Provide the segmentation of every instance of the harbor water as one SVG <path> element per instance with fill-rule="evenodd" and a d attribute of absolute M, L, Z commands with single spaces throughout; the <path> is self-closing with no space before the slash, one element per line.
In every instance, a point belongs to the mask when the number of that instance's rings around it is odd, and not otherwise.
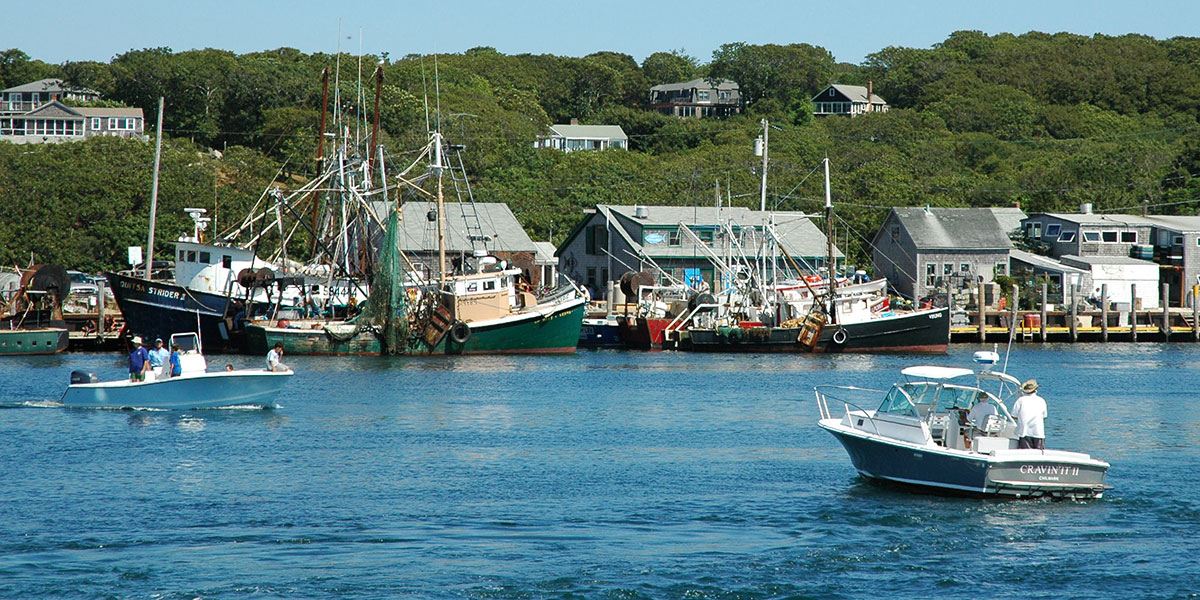
<path fill-rule="evenodd" d="M 710 355 L 592 351 L 552 357 L 364 358 L 287 357 L 296 372 L 275 410 L 132 411 L 66 409 L 56 405 L 74 369 L 94 371 L 104 379 L 122 376 L 122 358 L 112 353 L 13 358 L 0 361 L 0 598 L 125 598 L 167 600 L 231 598 L 1032 598 L 1117 597 L 1194 598 L 1200 595 L 1200 565 L 1193 548 L 1200 526 L 1200 346 L 1110 343 L 1101 345 L 1026 345 L 1015 347 L 1007 370 L 1020 379 L 1036 377 L 1049 404 L 1048 447 L 1083 450 L 1112 463 L 1105 498 L 1092 501 L 1006 501 L 925 495 L 868 484 L 858 477 L 838 441 L 817 427 L 813 385 L 836 384 L 886 389 L 903 367 L 921 363 L 966 367 L 978 346 L 953 346 L 948 356 Z M 210 357 L 210 363 L 259 366 L 256 357 Z"/>

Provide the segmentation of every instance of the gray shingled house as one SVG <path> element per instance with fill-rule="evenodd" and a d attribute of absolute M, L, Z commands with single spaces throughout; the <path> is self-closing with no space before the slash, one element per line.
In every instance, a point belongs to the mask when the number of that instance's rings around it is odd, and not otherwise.
<path fill-rule="evenodd" d="M 737 83 L 729 80 L 697 78 L 689 81 L 656 85 L 651 88 L 649 107 L 664 114 L 680 117 L 691 118 L 723 117 L 740 112 L 741 104 L 740 90 Z"/>
<path fill-rule="evenodd" d="M 893 289 L 904 295 L 914 298 L 924 297 L 948 286 L 957 290 L 978 281 L 991 282 L 995 275 L 1008 275 L 1009 253 L 1013 246 L 1008 233 L 1017 229 L 1024 214 L 1018 208 L 946 208 L 894 207 L 872 240 L 874 277 L 887 277 Z"/>
<path fill-rule="evenodd" d="M 536 148 L 550 148 L 566 152 L 589 150 L 622 149 L 628 149 L 628 137 L 619 125 L 581 125 L 573 119 L 571 124 L 558 124 L 550 126 L 548 136 L 540 136 L 535 144 Z"/>
<path fill-rule="evenodd" d="M 716 271 L 709 253 L 714 252 L 719 256 L 736 252 L 735 243 L 747 254 L 755 254 L 764 236 L 764 226 L 771 223 L 784 248 L 794 259 L 815 269 L 826 264 L 826 238 L 803 212 L 761 212 L 742 207 L 629 206 L 598 205 L 594 210 L 588 210 L 557 249 L 560 273 L 593 290 L 596 298 L 606 297 L 608 282 L 617 282 L 626 271 L 655 270 L 655 265 L 676 281 L 698 284 L 701 279 L 713 290 Z M 776 268 L 790 270 L 781 254 L 777 259 Z M 700 242 L 680 230 L 680 223 L 693 231 Z M 843 255 L 835 248 L 835 261 Z M 666 284 L 670 279 L 664 276 L 660 280 Z"/>
<path fill-rule="evenodd" d="M 837 115 L 842 116 L 855 116 L 869 112 L 887 112 L 890 106 L 869 87 L 853 85 L 832 84 L 811 98 L 814 108 L 814 116 L 821 116 Z"/>

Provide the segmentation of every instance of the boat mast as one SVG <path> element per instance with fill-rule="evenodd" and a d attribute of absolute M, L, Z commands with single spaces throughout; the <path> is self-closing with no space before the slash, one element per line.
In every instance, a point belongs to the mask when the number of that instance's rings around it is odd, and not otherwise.
<path fill-rule="evenodd" d="M 155 154 L 148 236 L 144 270 L 144 276 L 146 280 L 151 280 L 151 271 L 153 264 L 154 244 L 159 174 L 161 159 L 162 126 L 163 120 L 164 98 L 160 96 L 158 109 Z"/>
<path fill-rule="evenodd" d="M 446 273 L 445 225 L 444 212 L 443 183 L 442 174 L 443 170 L 442 159 L 442 140 L 440 131 L 434 130 L 434 159 L 433 168 L 437 177 L 437 188 L 436 192 L 438 235 L 439 269 L 439 285 L 444 287 L 446 280 Z"/>
<path fill-rule="evenodd" d="M 832 323 L 837 323 L 835 294 L 836 280 L 836 271 L 834 265 L 833 240 L 833 207 L 831 199 L 829 168 L 829 160 L 826 156 L 824 160 L 826 224 L 827 248 L 828 294 L 829 308 L 828 315 Z"/>

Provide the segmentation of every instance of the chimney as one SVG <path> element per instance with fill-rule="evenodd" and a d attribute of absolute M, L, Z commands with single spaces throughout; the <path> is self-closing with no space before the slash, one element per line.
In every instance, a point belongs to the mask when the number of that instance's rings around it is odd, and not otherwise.
<path fill-rule="evenodd" d="M 873 81 L 869 80 L 867 88 L 867 103 L 866 112 L 872 112 L 873 87 Z"/>
<path fill-rule="evenodd" d="M 579 120 L 576 118 L 571 118 L 570 121 L 570 125 L 579 125 Z"/>
<path fill-rule="evenodd" d="M 1092 203 L 1081 203 L 1080 208 L 1080 213 L 1085 214 L 1092 214 Z"/>

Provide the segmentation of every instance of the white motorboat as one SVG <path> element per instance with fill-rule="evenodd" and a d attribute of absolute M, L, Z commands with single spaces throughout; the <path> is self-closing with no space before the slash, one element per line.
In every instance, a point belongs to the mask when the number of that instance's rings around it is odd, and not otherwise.
<path fill-rule="evenodd" d="M 933 490 L 987 496 L 1022 497 L 1099 498 L 1111 487 L 1103 483 L 1109 464 L 1083 453 L 1061 450 L 1017 449 L 1016 422 L 1005 407 L 1005 400 L 1014 399 L 1019 386 L 1018 380 L 1003 372 L 934 366 L 915 366 L 902 370 L 903 380 L 893 385 L 876 409 L 866 409 L 851 402 L 846 398 L 874 391 L 851 387 L 817 386 L 816 397 L 820 413 L 819 426 L 834 435 L 846 449 L 856 470 L 865 478 L 921 487 Z M 996 411 L 980 423 L 972 423 L 961 417 L 981 393 Z M 842 402 L 846 410 L 840 418 L 830 414 L 829 401 Z"/>
<path fill-rule="evenodd" d="M 72 372 L 71 383 L 61 399 L 64 406 L 103 408 L 189 409 L 240 406 L 276 407 L 275 399 L 293 372 L 273 372 L 260 369 L 229 370 L 209 372 L 196 333 L 184 333 L 171 335 L 171 344 L 180 344 L 181 375 L 173 377 L 148 377 L 143 383 L 126 380 L 98 382 L 96 376 L 90 373 L 79 371 Z"/>

